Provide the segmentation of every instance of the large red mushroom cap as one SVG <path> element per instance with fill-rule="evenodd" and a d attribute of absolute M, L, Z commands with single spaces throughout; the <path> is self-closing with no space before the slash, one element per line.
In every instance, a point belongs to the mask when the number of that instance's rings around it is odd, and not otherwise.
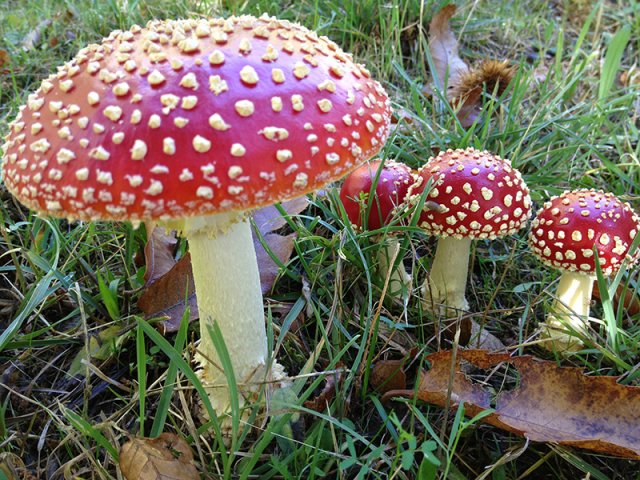
<path fill-rule="evenodd" d="M 640 228 L 640 217 L 634 213 L 629 204 L 621 202 L 611 193 L 585 189 L 573 191 L 567 191 L 547 201 L 538 212 L 531 226 L 529 245 L 536 256 L 544 263 L 561 271 L 580 272 L 589 275 L 596 275 L 594 247 L 597 251 L 599 262 L 604 275 L 612 275 L 616 273 L 627 256 L 632 243 Z M 638 258 L 637 252 L 635 257 L 632 261 Z"/>
<path fill-rule="evenodd" d="M 144 29 L 136 25 L 128 31 L 115 31 L 100 44 L 90 45 L 41 84 L 12 123 L 4 150 L 2 170 L 7 188 L 30 208 L 55 215 L 81 219 L 107 219 L 160 220 L 251 208 L 302 195 L 346 174 L 378 151 L 388 135 L 390 107 L 386 93 L 363 66 L 357 64 L 332 41 L 296 24 L 267 17 L 244 17 L 150 22 Z"/>
<path fill-rule="evenodd" d="M 419 171 L 414 184 L 409 189 L 409 202 L 415 204 L 431 179 L 432 186 L 420 216 L 419 224 L 428 234 L 442 237 L 467 238 L 474 239 L 493 238 L 514 234 L 525 225 L 531 213 L 531 201 L 528 189 L 519 171 L 511 166 L 510 161 L 488 152 L 469 148 L 465 149 L 448 150 L 429 160 Z"/>
<path fill-rule="evenodd" d="M 393 215 L 395 210 L 403 201 L 408 191 L 411 180 L 411 169 L 403 163 L 387 159 L 380 170 L 381 161 L 376 161 L 360 166 L 345 178 L 340 191 L 340 197 L 350 222 L 359 227 L 363 226 L 364 215 L 369 201 L 368 195 L 374 194 L 366 224 L 368 229 L 373 230 L 379 229 L 388 222 Z M 375 191 L 372 191 L 373 184 L 380 169 Z"/>

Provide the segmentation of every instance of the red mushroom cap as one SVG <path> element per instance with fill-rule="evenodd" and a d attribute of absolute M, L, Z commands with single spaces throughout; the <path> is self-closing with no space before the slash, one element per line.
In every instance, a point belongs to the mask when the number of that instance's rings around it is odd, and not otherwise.
<path fill-rule="evenodd" d="M 611 193 L 585 189 L 573 191 L 568 191 L 547 201 L 538 212 L 531 226 L 529 237 L 529 245 L 536 256 L 545 264 L 563 271 L 580 272 L 591 275 L 596 274 L 594 247 L 596 247 L 603 275 L 611 275 L 616 273 L 627 255 L 634 238 L 640 229 L 640 217 L 636 215 L 628 204 L 620 201 Z"/>
<path fill-rule="evenodd" d="M 345 174 L 376 153 L 387 138 L 391 110 L 386 93 L 363 66 L 357 64 L 334 43 L 301 26 L 272 18 L 243 16 L 230 18 L 150 22 L 145 29 L 136 25 L 128 31 L 115 31 L 99 45 L 90 45 L 41 84 L 10 126 L 3 161 L 5 184 L 29 208 L 71 218 L 157 220 L 253 208 L 307 193 Z"/>
<path fill-rule="evenodd" d="M 402 163 L 391 160 L 386 160 L 379 175 L 375 191 L 375 198 L 372 203 L 366 224 L 368 229 L 373 230 L 381 228 L 392 216 L 396 207 L 403 202 L 411 182 L 411 169 Z M 348 175 L 343 182 L 340 192 L 340 196 L 349 219 L 353 224 L 359 227 L 363 226 L 363 215 L 368 204 L 368 196 L 371 191 L 373 183 L 380 168 L 381 161 L 374 161 L 359 167 Z"/>
<path fill-rule="evenodd" d="M 525 225 L 531 213 L 531 201 L 528 189 L 518 170 L 512 167 L 510 161 L 485 151 L 478 151 L 472 148 L 444 151 L 421 167 L 409 192 L 409 202 L 415 205 L 430 180 L 432 185 L 420 217 L 420 225 L 428 234 L 445 237 L 480 239 L 485 238 L 493 239 L 497 237 L 514 234 Z"/>

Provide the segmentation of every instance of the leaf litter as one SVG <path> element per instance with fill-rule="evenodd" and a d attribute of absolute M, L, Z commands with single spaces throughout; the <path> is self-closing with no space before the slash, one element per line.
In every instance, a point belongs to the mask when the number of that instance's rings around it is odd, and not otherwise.
<path fill-rule="evenodd" d="M 473 416 L 486 410 L 493 410 L 488 416 L 483 417 L 481 421 L 537 442 L 549 442 L 640 461 L 640 430 L 637 425 L 640 414 L 640 387 L 618 384 L 618 377 L 585 375 L 580 368 L 559 366 L 555 363 L 528 356 L 513 357 L 506 353 L 496 353 L 485 350 L 446 350 L 427 355 L 424 359 L 430 369 L 420 368 L 414 389 L 407 389 L 403 364 L 396 362 L 381 366 L 376 364 L 372 378 L 392 377 L 385 382 L 394 389 L 386 388 L 384 383 L 376 387 L 383 393 L 383 401 L 388 401 L 395 397 L 413 398 L 442 407 L 464 403 L 466 415 Z M 507 366 L 510 378 L 489 378 L 501 376 L 495 373 Z M 487 372 L 479 378 L 471 373 Z M 398 372 L 400 377 L 393 379 L 393 372 Z"/>
<path fill-rule="evenodd" d="M 198 480 L 200 477 L 194 463 L 193 453 L 185 440 L 174 434 L 165 432 L 156 438 L 134 438 L 123 445 L 120 452 L 119 465 L 122 473 L 127 480 Z"/>

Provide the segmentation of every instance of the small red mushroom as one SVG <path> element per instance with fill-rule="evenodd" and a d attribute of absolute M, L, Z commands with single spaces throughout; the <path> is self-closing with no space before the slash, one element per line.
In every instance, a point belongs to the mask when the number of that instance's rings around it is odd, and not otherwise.
<path fill-rule="evenodd" d="M 345 178 L 340 191 L 340 196 L 349 220 L 358 228 L 366 228 L 370 230 L 378 230 L 389 224 L 398 206 L 403 203 L 411 183 L 411 169 L 403 163 L 391 160 L 370 162 L 361 166 L 352 172 Z M 389 278 L 388 291 L 391 296 L 395 297 L 410 289 L 411 283 L 411 276 L 405 271 L 401 261 L 397 267 L 393 270 L 393 264 L 400 253 L 400 244 L 396 236 L 387 230 L 382 238 L 383 244 L 377 251 L 377 266 L 383 279 Z"/>
<path fill-rule="evenodd" d="M 640 229 L 640 217 L 634 213 L 629 204 L 621 202 L 611 193 L 585 189 L 573 191 L 567 191 L 547 201 L 533 220 L 529 236 L 529 244 L 532 251 L 543 263 L 562 272 L 555 299 L 545 322 L 541 326 L 541 337 L 548 339 L 542 346 L 560 351 L 577 351 L 585 345 L 579 337 L 584 337 L 587 332 L 591 294 L 596 275 L 596 252 L 602 273 L 607 277 L 616 274 L 626 258 L 631 264 L 638 259 L 638 253 L 631 259 L 628 254 L 634 239 Z"/>
<path fill-rule="evenodd" d="M 408 200 L 410 204 L 417 204 L 423 192 L 431 180 L 431 187 L 418 223 L 428 234 L 439 237 L 437 249 L 428 277 L 423 286 L 423 301 L 425 309 L 446 314 L 469 309 L 465 296 L 470 244 L 474 239 L 492 239 L 514 234 L 525 226 L 531 213 L 531 202 L 528 189 L 519 171 L 511 166 L 510 161 L 485 151 L 468 148 L 442 152 L 422 167 L 409 191 Z"/>
<path fill-rule="evenodd" d="M 364 66 L 357 64 L 332 41 L 296 24 L 269 17 L 240 17 L 149 22 L 146 27 L 135 26 L 127 31 L 115 31 L 100 44 L 89 45 L 42 83 L 10 125 L 2 162 L 5 185 L 22 203 L 39 212 L 72 219 L 154 221 L 180 231 L 189 241 L 200 316 L 199 374 L 217 412 L 227 411 L 230 401 L 226 379 L 208 330 L 215 322 L 221 330 L 242 395 L 241 402 L 277 371 L 268 371 L 269 360 L 259 277 L 247 211 L 307 193 L 345 175 L 377 152 L 386 141 L 390 119 L 390 104 L 385 91 Z"/>

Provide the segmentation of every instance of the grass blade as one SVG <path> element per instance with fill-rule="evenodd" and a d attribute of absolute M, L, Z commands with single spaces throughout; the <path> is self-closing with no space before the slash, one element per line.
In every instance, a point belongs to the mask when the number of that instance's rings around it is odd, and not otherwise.
<path fill-rule="evenodd" d="M 624 51 L 630 39 L 631 29 L 629 25 L 626 25 L 617 32 L 611 40 L 606 52 L 604 62 L 602 69 L 598 93 L 598 100 L 602 101 L 608 96 L 613 85 L 619 69 Z"/>

